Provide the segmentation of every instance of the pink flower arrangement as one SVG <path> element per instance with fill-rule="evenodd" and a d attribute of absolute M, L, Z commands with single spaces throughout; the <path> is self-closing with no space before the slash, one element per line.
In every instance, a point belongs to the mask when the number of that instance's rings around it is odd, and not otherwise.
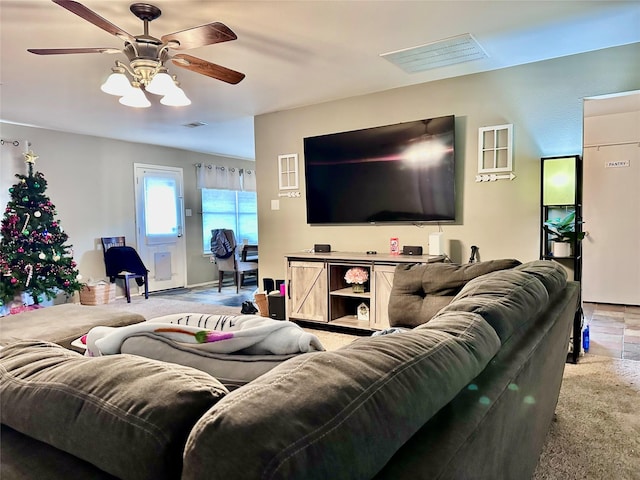
<path fill-rule="evenodd" d="M 364 284 L 368 280 L 369 276 L 368 272 L 366 269 L 359 267 L 354 267 L 349 269 L 346 273 L 344 278 L 348 284 Z"/>

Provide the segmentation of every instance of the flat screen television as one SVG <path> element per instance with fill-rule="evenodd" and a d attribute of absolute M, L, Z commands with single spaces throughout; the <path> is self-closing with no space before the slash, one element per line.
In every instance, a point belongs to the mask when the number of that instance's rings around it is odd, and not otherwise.
<path fill-rule="evenodd" d="M 414 223 L 455 221 L 455 141 L 454 115 L 305 138 L 304 143 L 307 219 L 308 224 Z"/>

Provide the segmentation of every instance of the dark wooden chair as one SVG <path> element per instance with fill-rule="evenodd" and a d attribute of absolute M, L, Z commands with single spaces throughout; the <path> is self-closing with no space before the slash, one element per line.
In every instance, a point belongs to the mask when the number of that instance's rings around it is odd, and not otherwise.
<path fill-rule="evenodd" d="M 136 251 L 131 247 L 127 247 L 124 235 L 117 237 L 102 237 L 101 240 L 105 264 L 106 273 L 112 283 L 119 279 L 123 280 L 127 302 L 131 303 L 130 284 L 130 280 L 134 278 L 139 286 L 144 285 L 144 291 L 145 299 L 148 299 L 148 271 Z M 111 248 L 115 249 L 108 253 Z"/>
<path fill-rule="evenodd" d="M 245 262 L 249 261 L 254 262 L 258 262 L 258 245 L 250 244 L 243 244 L 239 246 L 241 253 L 241 261 Z"/>

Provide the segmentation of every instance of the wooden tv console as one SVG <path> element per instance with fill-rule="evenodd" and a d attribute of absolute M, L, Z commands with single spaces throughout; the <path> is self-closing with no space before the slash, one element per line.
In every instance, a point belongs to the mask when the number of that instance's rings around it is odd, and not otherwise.
<path fill-rule="evenodd" d="M 407 263 L 425 264 L 444 261 L 445 256 L 372 254 L 353 252 L 337 252 L 319 253 L 299 252 L 285 255 L 287 295 L 286 302 L 286 319 L 321 323 L 329 325 L 369 330 L 381 330 L 389 328 L 388 305 L 396 265 Z M 368 271 L 369 277 L 365 293 L 355 293 L 344 277 L 348 269 L 353 267 L 361 267 Z M 368 315 L 363 315 L 368 309 Z M 357 314 L 360 310 L 360 320 Z"/>

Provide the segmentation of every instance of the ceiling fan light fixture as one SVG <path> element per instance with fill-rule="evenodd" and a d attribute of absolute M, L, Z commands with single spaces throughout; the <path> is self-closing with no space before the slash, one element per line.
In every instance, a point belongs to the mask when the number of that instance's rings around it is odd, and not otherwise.
<path fill-rule="evenodd" d="M 164 96 L 160 101 L 161 104 L 168 106 L 186 106 L 191 104 L 191 100 L 187 97 L 184 91 L 178 86 L 174 84 L 175 86 L 175 90 Z"/>
<path fill-rule="evenodd" d="M 121 96 L 127 95 L 133 87 L 131 85 L 127 77 L 123 72 L 123 69 L 116 67 L 100 88 L 104 92 L 111 95 Z"/>
<path fill-rule="evenodd" d="M 170 75 L 166 73 L 166 69 L 162 69 L 153 76 L 151 80 L 145 88 L 146 91 L 156 95 L 163 95 L 163 96 L 171 94 L 175 89 L 176 87 L 174 82 Z"/>
<path fill-rule="evenodd" d="M 100 47 L 96 48 L 69 48 L 27 49 L 31 54 L 44 55 L 98 53 L 123 53 L 129 60 L 128 64 L 117 61 L 112 73 L 100 87 L 104 93 L 122 97 L 118 100 L 124 105 L 141 108 L 149 107 L 151 105 L 143 90 L 162 96 L 161 103 L 168 105 L 183 106 L 191 103 L 176 81 L 170 77 L 163 63 L 170 59 L 177 65 L 184 69 L 235 85 L 245 78 L 244 74 L 190 55 L 180 54 L 173 56 L 169 54 L 169 49 L 184 50 L 235 40 L 238 36 L 228 27 L 218 21 L 167 34 L 157 38 L 149 34 L 149 23 L 159 17 L 162 12 L 158 7 L 145 3 L 135 3 L 130 6 L 130 11 L 143 22 L 144 34 L 133 36 L 105 19 L 78 1 L 64 0 L 52 0 L 58 5 L 121 40 L 125 44 L 122 49 Z"/>
<path fill-rule="evenodd" d="M 124 105 L 136 108 L 146 108 L 151 106 L 151 102 L 147 99 L 142 90 L 137 83 L 134 82 L 130 91 L 119 99 L 119 102 Z"/>

